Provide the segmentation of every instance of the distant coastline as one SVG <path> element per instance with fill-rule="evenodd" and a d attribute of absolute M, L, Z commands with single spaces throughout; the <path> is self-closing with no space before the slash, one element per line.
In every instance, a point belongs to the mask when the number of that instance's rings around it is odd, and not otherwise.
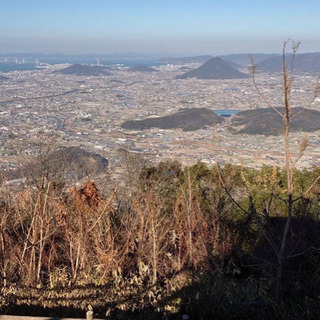
<path fill-rule="evenodd" d="M 165 64 L 160 62 L 155 59 L 131 59 L 116 58 L 110 59 L 105 60 L 101 59 L 100 65 L 110 66 L 121 65 L 127 67 L 133 67 L 142 64 L 146 66 L 160 66 Z M 3 73 L 15 71 L 35 70 L 40 67 L 33 63 L 24 64 L 8 63 L 0 62 L 0 72 L 5 72 Z M 97 63 L 94 61 L 86 61 L 88 60 L 80 61 L 77 59 L 68 59 L 64 60 L 58 59 L 45 59 L 40 61 L 43 63 L 53 64 L 77 64 L 75 63 L 95 65 Z"/>

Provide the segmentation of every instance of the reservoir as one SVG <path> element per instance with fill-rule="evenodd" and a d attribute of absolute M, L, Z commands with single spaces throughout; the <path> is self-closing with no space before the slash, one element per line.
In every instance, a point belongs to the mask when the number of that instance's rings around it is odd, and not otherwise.
<path fill-rule="evenodd" d="M 224 117 L 230 117 L 234 114 L 236 114 L 241 111 L 240 110 L 236 110 L 224 109 L 220 110 L 222 109 L 218 110 L 213 110 L 213 112 L 214 112 L 218 115 Z"/>

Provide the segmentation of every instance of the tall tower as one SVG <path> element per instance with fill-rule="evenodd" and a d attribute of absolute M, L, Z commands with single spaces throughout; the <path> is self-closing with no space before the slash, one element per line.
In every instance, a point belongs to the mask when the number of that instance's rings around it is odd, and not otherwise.
<path fill-rule="evenodd" d="M 100 66 L 99 60 L 100 59 L 96 58 L 97 64 L 97 66 Z"/>

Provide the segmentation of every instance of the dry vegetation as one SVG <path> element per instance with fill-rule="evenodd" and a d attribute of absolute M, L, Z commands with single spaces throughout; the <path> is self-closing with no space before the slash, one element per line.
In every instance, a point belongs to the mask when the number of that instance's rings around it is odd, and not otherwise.
<path fill-rule="evenodd" d="M 92 181 L 68 191 L 58 189 L 53 181 L 46 181 L 39 189 L 31 187 L 18 194 L 6 194 L 5 185 L 2 189 L 3 200 L 0 213 L 1 303 L 3 312 L 12 312 L 17 306 L 47 308 L 41 312 L 48 312 L 49 308 L 66 307 L 74 313 L 74 309 L 86 309 L 90 304 L 101 313 L 115 316 L 137 314 L 142 317 L 165 318 L 186 312 L 195 315 L 207 316 L 214 312 L 224 318 L 231 318 L 242 313 L 247 316 L 252 313 L 256 304 L 261 304 L 261 314 L 279 312 L 298 299 L 299 304 L 292 312 L 300 315 L 308 316 L 302 309 L 308 305 L 310 315 L 317 311 L 314 304 L 318 293 L 318 273 L 320 240 L 319 221 L 318 183 L 314 184 L 307 197 L 304 192 L 314 177 L 318 175 L 318 168 L 311 172 L 294 171 L 295 195 L 304 194 L 302 198 L 293 205 L 292 225 L 288 238 L 283 282 L 284 304 L 274 304 L 277 258 L 274 249 L 278 250 L 287 210 L 281 199 L 285 191 L 286 174 L 278 169 L 265 167 L 259 171 L 231 166 L 208 168 L 202 164 L 182 169 L 178 162 L 167 162 L 157 166 L 140 168 L 133 184 L 114 191 L 112 185 L 108 195 L 102 195 Z M 302 301 L 297 298 L 301 293 L 311 300 Z"/>

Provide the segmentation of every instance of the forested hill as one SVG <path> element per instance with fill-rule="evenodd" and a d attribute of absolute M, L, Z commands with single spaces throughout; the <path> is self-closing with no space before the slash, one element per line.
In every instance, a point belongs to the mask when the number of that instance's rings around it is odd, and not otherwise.
<path fill-rule="evenodd" d="M 283 133 L 284 127 L 283 118 L 279 115 L 277 111 L 284 115 L 285 111 L 285 107 L 275 109 L 271 108 L 262 108 L 243 111 L 232 116 L 232 127 L 237 130 L 236 133 L 254 134 L 277 135 Z M 300 107 L 291 108 L 291 116 L 292 120 L 290 123 L 290 130 L 293 132 L 303 131 L 304 132 L 311 132 L 320 130 L 320 111 L 312 109 L 304 109 Z"/>
<path fill-rule="evenodd" d="M 112 74 L 111 73 L 107 71 L 105 67 L 97 66 L 91 66 L 78 64 L 74 64 L 64 69 L 55 71 L 55 73 L 69 75 L 89 76 L 108 75 Z"/>
<path fill-rule="evenodd" d="M 32 159 L 20 168 L 6 173 L 7 180 L 30 177 L 34 180 L 38 180 L 46 172 L 50 173 L 50 177 L 57 181 L 69 181 L 81 179 L 89 175 L 94 176 L 100 173 L 106 172 L 108 165 L 108 159 L 105 158 L 98 154 L 87 151 L 79 147 L 62 147 L 47 154 L 43 154 L 36 158 Z"/>
<path fill-rule="evenodd" d="M 189 109 L 184 109 L 172 114 L 166 116 L 160 117 L 147 118 L 143 120 L 131 120 L 127 121 L 122 124 L 122 128 L 127 129 L 141 130 L 150 128 L 155 127 L 165 129 L 180 128 L 186 131 L 191 131 L 196 130 L 210 126 L 214 124 L 223 122 L 225 120 L 216 114 L 212 111 L 206 108 L 191 108 Z"/>

